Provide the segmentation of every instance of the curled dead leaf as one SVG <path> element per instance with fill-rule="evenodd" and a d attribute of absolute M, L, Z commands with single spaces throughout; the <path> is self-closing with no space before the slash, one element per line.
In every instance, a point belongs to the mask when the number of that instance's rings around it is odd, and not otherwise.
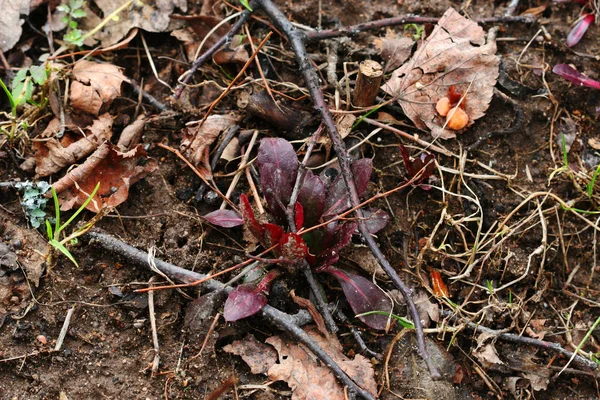
<path fill-rule="evenodd" d="M 62 211 L 67 211 L 84 203 L 100 181 L 100 187 L 94 198 L 86 207 L 89 211 L 98 212 L 105 207 L 115 207 L 124 202 L 128 197 L 130 186 L 158 168 L 157 162 L 148 156 L 141 144 L 132 150 L 125 153 L 119 151 L 116 147 L 107 141 L 101 146 L 82 164 L 72 170 L 57 182 L 53 186 L 58 193 Z"/>
<path fill-rule="evenodd" d="M 250 367 L 253 374 L 266 374 L 269 369 L 277 362 L 277 354 L 273 347 L 258 341 L 252 334 L 248 334 L 243 340 L 237 340 L 223 348 L 224 352 L 241 356 L 246 363 Z"/>
<path fill-rule="evenodd" d="M 107 113 L 100 116 L 94 121 L 92 125 L 83 129 L 84 136 L 77 132 L 66 132 L 61 139 L 55 137 L 60 128 L 60 121 L 56 118 L 50 121 L 46 129 L 40 135 L 40 140 L 34 142 L 33 147 L 35 152 L 36 166 L 35 170 L 38 177 L 48 176 L 66 167 L 74 164 L 91 153 L 101 144 L 112 137 L 112 117 Z"/>
<path fill-rule="evenodd" d="M 185 153 L 189 160 L 196 166 L 203 165 L 210 173 L 210 167 L 208 161 L 208 151 L 210 146 L 218 137 L 222 132 L 228 129 L 240 120 L 240 116 L 233 113 L 222 115 L 214 114 L 209 116 L 203 124 L 192 125 L 184 129 L 184 137 L 181 144 L 181 148 Z"/>
<path fill-rule="evenodd" d="M 75 64 L 72 74 L 74 78 L 70 87 L 70 104 L 74 109 L 94 115 L 98 115 L 102 110 L 106 110 L 115 98 L 120 95 L 122 82 L 128 80 L 122 73 L 120 68 L 114 65 L 105 63 L 98 63 L 85 60 L 81 60 Z"/>
<path fill-rule="evenodd" d="M 446 120 L 436 112 L 436 103 L 442 98 L 448 96 L 448 91 L 451 86 L 466 94 L 465 112 L 468 117 L 467 127 L 485 114 L 491 100 L 495 84 L 499 74 L 499 58 L 496 54 L 496 45 L 491 34 L 487 39 L 483 29 L 474 22 L 465 18 L 452 8 L 445 12 L 432 32 L 425 41 L 421 42 L 415 53 L 409 61 L 393 72 L 392 77 L 381 87 L 385 92 L 397 98 L 405 113 L 418 128 L 430 128 L 433 136 L 448 139 L 456 136 L 455 131 L 444 128 Z"/>

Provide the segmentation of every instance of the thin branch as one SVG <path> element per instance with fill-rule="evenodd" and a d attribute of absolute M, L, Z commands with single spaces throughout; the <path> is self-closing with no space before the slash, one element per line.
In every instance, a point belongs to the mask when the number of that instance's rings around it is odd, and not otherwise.
<path fill-rule="evenodd" d="M 319 85 L 319 78 L 308 58 L 304 43 L 304 36 L 294 28 L 290 22 L 271 0 L 257 0 L 257 2 L 279 29 L 285 33 L 289 40 L 296 56 L 300 71 L 303 75 L 316 109 L 321 113 L 323 124 L 327 127 L 329 135 L 338 158 L 341 172 L 348 190 L 352 206 L 358 206 L 360 203 L 350 166 L 351 159 L 348 155 L 344 144 L 326 104 L 323 94 Z M 360 208 L 356 208 L 359 226 L 359 231 L 366 241 L 377 260 L 396 286 L 401 292 L 409 308 L 416 332 L 419 352 L 427 365 L 433 379 L 440 379 L 441 375 L 437 367 L 432 363 L 427 351 L 424 339 L 422 324 L 412 297 L 412 292 L 403 282 L 378 247 L 366 226 L 364 216 Z"/>
<path fill-rule="evenodd" d="M 341 382 L 344 385 L 365 399 L 375 400 L 373 396 L 358 386 L 318 344 L 295 323 L 294 317 L 267 305 L 257 314 L 278 328 L 286 332 L 304 345 L 323 362 L 328 366 Z M 91 239 L 90 244 L 94 243 L 101 246 L 107 251 L 118 255 L 135 264 L 149 268 L 147 261 L 147 253 L 125 243 L 110 235 L 96 231 L 88 232 L 87 237 Z M 206 275 L 187 270 L 155 258 L 155 267 L 172 278 L 185 282 L 192 282 L 207 279 Z M 201 284 L 203 288 L 212 291 L 223 290 L 229 293 L 233 288 L 227 287 L 222 283 L 212 279 L 208 279 Z"/>
<path fill-rule="evenodd" d="M 381 19 L 347 27 L 343 27 L 318 31 L 313 31 L 306 33 L 307 41 L 315 41 L 334 38 L 342 36 L 352 36 L 364 31 L 377 30 L 386 27 L 409 24 L 409 23 L 424 24 L 436 24 L 440 18 L 434 17 L 423 17 L 412 15 L 406 15 L 397 17 Z M 475 21 L 481 24 L 494 23 L 531 23 L 535 22 L 535 18 L 531 15 L 517 16 L 512 16 L 503 16 L 482 18 Z M 260 0 L 258 3 L 262 3 Z"/>
<path fill-rule="evenodd" d="M 196 71 L 215 53 L 226 43 L 230 41 L 236 33 L 240 30 L 244 23 L 246 23 L 252 13 L 248 10 L 244 10 L 237 22 L 233 25 L 230 31 L 222 37 L 211 47 L 204 52 L 201 56 L 196 59 L 189 70 L 184 73 L 185 76 L 177 86 L 175 90 L 174 96 L 175 100 L 179 98 L 185 89 L 185 85 L 189 82 Z"/>
<path fill-rule="evenodd" d="M 506 341 L 524 345 L 529 345 L 557 353 L 569 358 L 573 357 L 573 362 L 579 365 L 590 369 L 596 371 L 599 365 L 592 361 L 578 355 L 563 348 L 560 344 L 522 336 L 516 334 L 503 332 L 502 330 L 494 330 L 472 322 L 466 324 L 467 328 L 481 333 L 485 333 Z M 444 316 L 449 317 L 457 321 L 461 321 L 456 314 L 447 310 L 442 312 Z"/>

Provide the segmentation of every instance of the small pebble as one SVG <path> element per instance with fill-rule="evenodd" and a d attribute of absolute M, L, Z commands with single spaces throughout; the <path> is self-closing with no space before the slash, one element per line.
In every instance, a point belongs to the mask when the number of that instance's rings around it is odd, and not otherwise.
<path fill-rule="evenodd" d="M 42 345 L 46 345 L 47 344 L 47 340 L 45 336 L 43 335 L 39 335 L 36 338 Z"/>

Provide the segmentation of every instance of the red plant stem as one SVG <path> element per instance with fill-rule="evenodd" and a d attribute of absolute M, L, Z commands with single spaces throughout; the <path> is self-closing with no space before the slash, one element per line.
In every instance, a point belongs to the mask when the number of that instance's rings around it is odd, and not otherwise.
<path fill-rule="evenodd" d="M 303 37 L 271 0 L 258 0 L 256 1 L 277 27 L 286 34 L 296 56 L 300 71 L 303 75 L 316 109 L 321 113 L 323 124 L 327 127 L 329 135 L 338 158 L 342 175 L 348 189 L 352 205 L 357 207 L 360 203 L 350 166 L 351 159 L 348 155 L 346 148 L 329 111 L 319 84 L 319 77 L 310 62 L 305 47 Z M 419 352 L 427 365 L 433 379 L 440 379 L 441 375 L 438 369 L 432 362 L 427 352 L 422 325 L 418 311 L 411 296 L 413 292 L 406 286 L 380 250 L 368 230 L 364 221 L 364 216 L 360 208 L 356 208 L 359 226 L 359 231 L 366 241 L 372 252 L 395 285 L 400 291 L 405 299 L 411 314 L 415 328 Z"/>
<path fill-rule="evenodd" d="M 412 23 L 423 24 L 436 24 L 440 19 L 436 17 L 423 17 L 412 15 L 406 15 L 397 17 L 381 19 L 347 27 L 308 32 L 306 35 L 308 41 L 314 41 L 334 38 L 342 36 L 352 36 L 364 31 L 375 30 L 380 29 L 385 27 L 401 25 Z M 535 17 L 528 15 L 523 16 L 503 16 L 478 19 L 477 22 L 482 24 L 489 23 L 505 23 L 512 22 L 531 23 L 535 22 Z M 260 1 L 258 3 L 263 4 Z"/>
<path fill-rule="evenodd" d="M 191 79 L 195 72 L 208 60 L 226 43 L 230 41 L 236 33 L 240 30 L 244 23 L 246 23 L 252 13 L 248 10 L 245 10 L 240 16 L 237 22 L 232 27 L 230 31 L 222 37 L 211 47 L 195 60 L 184 79 L 176 87 L 173 97 L 177 100 L 179 98 L 185 89 L 186 85 Z"/>
<path fill-rule="evenodd" d="M 312 136 L 310 140 L 304 157 L 299 167 L 299 171 L 286 212 L 289 226 L 291 231 L 297 233 L 297 228 L 295 222 L 295 212 L 294 205 L 296 204 L 298 195 L 306 174 L 306 164 L 318 140 L 323 129 L 322 123 Z M 327 305 L 326 301 L 323 297 L 315 279 L 310 266 L 304 258 L 300 263 L 300 267 L 314 296 L 317 309 L 321 313 L 328 330 L 332 333 L 335 333 L 339 330 Z"/>
<path fill-rule="evenodd" d="M 319 344 L 298 326 L 294 317 L 279 310 L 267 304 L 261 311 L 257 314 L 304 345 L 324 363 L 328 366 L 341 382 L 351 390 L 368 400 L 376 400 L 371 394 L 358 386 L 322 348 Z M 147 253 L 125 243 L 110 235 L 95 231 L 87 233 L 87 237 L 100 246 L 105 250 L 125 258 L 132 263 L 151 269 L 147 261 Z M 222 283 L 212 279 L 206 275 L 187 270 L 155 258 L 155 265 L 159 270 L 172 278 L 185 282 L 197 282 L 204 279 L 203 288 L 213 291 L 223 290 L 228 294 L 233 288 L 227 287 Z"/>
<path fill-rule="evenodd" d="M 275 269 L 272 269 L 266 274 L 258 285 L 257 284 L 256 291 L 258 292 L 262 292 L 266 294 L 270 291 L 270 288 L 273 281 L 275 279 L 281 274 L 279 270 Z"/>

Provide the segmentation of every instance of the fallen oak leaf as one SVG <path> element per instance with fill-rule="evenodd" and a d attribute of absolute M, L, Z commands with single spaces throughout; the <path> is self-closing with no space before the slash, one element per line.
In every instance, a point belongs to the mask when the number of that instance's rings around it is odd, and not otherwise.
<path fill-rule="evenodd" d="M 279 363 L 272 366 L 267 372 L 270 379 L 285 381 L 293 391 L 292 400 L 312 399 L 345 400 L 344 391 L 329 368 L 314 361 L 314 355 L 295 343 L 284 341 L 280 336 L 272 336 L 265 341 L 277 350 L 279 357 Z M 363 389 L 375 396 L 377 392 L 377 387 L 374 377 L 374 370 L 369 360 L 358 353 L 352 360 L 342 353 L 342 346 L 333 334 L 326 338 L 319 334 L 315 327 L 305 327 L 306 333 L 322 347 L 340 367 L 346 373 Z"/>
<path fill-rule="evenodd" d="M 127 200 L 130 186 L 158 168 L 157 162 L 148 156 L 142 145 L 139 145 L 134 149 L 124 153 L 119 151 L 117 147 L 108 142 L 101 146 L 82 164 L 72 170 L 52 186 L 58 191 L 61 204 L 61 210 L 65 211 L 83 204 L 99 182 L 101 186 L 92 200 L 87 204 L 86 209 L 93 212 L 98 212 L 105 207 L 115 207 Z"/>
<path fill-rule="evenodd" d="M 382 87 L 385 92 L 397 98 L 405 113 L 418 128 L 430 128 L 433 136 L 447 139 L 456 137 L 456 133 L 446 127 L 446 119 L 437 114 L 435 107 L 438 100 L 446 96 L 450 86 L 454 86 L 466 94 L 465 111 L 469 119 L 466 127 L 470 126 L 485 114 L 491 100 L 495 84 L 499 74 L 499 59 L 496 55 L 496 46 L 493 35 L 489 35 L 487 41 L 483 29 L 474 22 L 463 17 L 453 9 L 449 9 L 443 15 L 431 34 L 420 45 L 411 59 L 395 71 L 392 76 Z"/>
<path fill-rule="evenodd" d="M 98 63 L 85 60 L 81 60 L 75 64 L 72 72 L 73 80 L 70 87 L 70 103 L 73 108 L 93 115 L 98 115 L 102 110 L 106 110 L 115 98 L 121 94 L 121 85 L 123 81 L 128 81 L 128 78 L 123 75 L 120 68 L 114 65 L 106 63 Z"/>
<path fill-rule="evenodd" d="M 274 348 L 257 340 L 252 334 L 248 334 L 241 340 L 237 340 L 223 347 L 223 350 L 228 353 L 240 356 L 245 363 L 250 367 L 251 373 L 256 374 L 266 374 L 270 367 L 276 363 L 277 359 L 277 354 Z"/>
<path fill-rule="evenodd" d="M 70 166 L 87 156 L 95 150 L 104 142 L 112 137 L 112 117 L 107 113 L 100 116 L 94 121 L 92 125 L 83 129 L 86 134 L 83 136 L 78 133 L 68 132 L 60 139 L 55 137 L 60 128 L 61 124 L 58 118 L 51 120 L 46 129 L 40 134 L 40 138 L 48 138 L 50 139 L 35 141 L 33 147 L 35 151 L 36 167 L 36 176 L 41 177 L 48 176 L 60 170 L 65 167 Z"/>

